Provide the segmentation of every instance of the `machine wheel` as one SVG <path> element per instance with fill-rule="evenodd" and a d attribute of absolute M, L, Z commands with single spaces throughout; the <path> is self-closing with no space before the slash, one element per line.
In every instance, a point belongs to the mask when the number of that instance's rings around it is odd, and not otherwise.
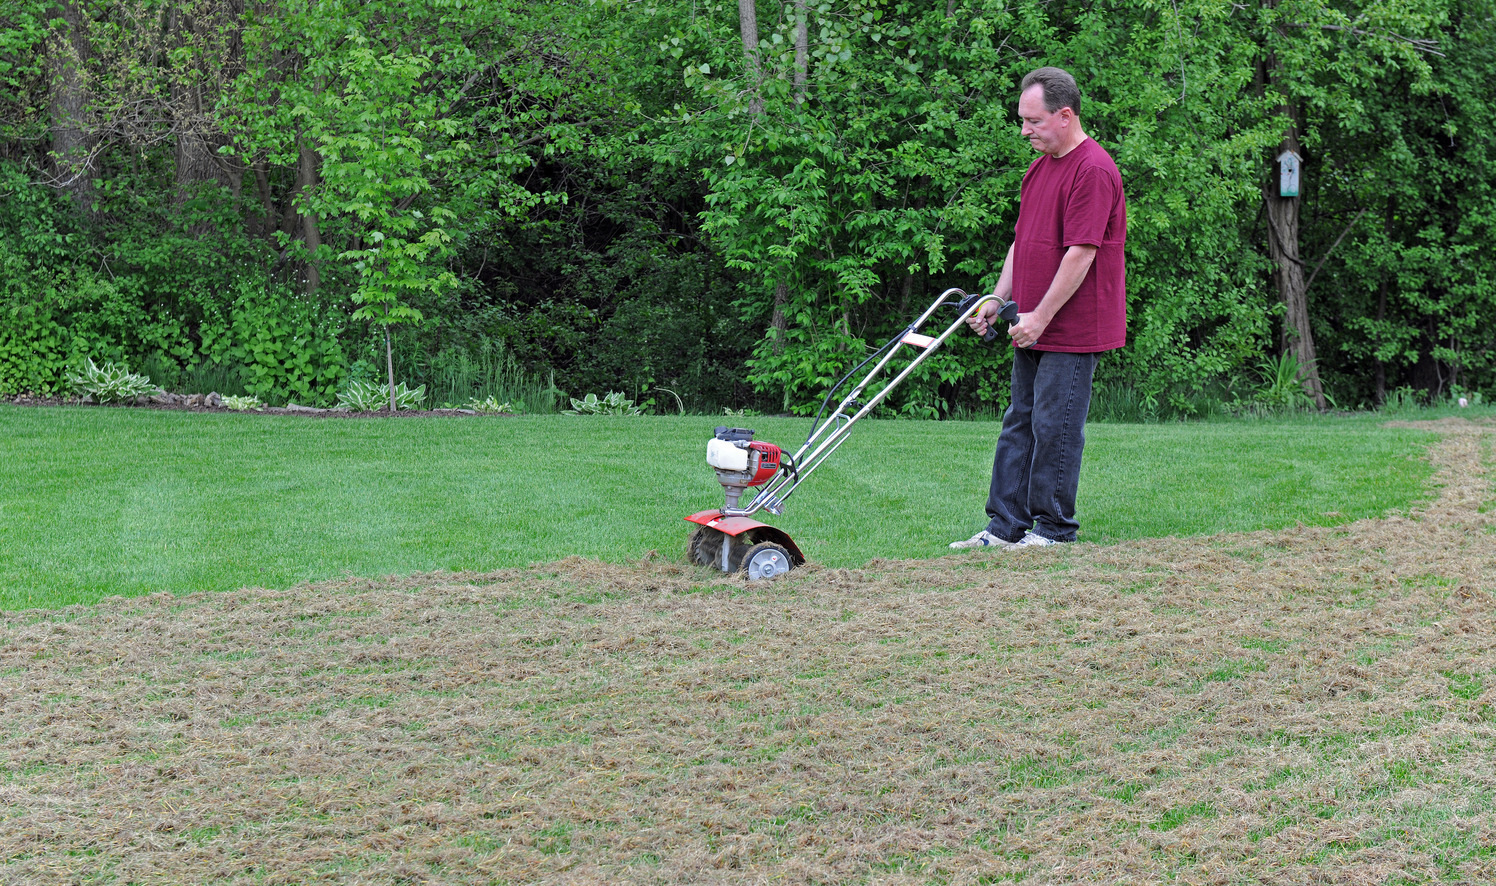
<path fill-rule="evenodd" d="M 721 545 L 725 535 L 717 530 L 702 526 L 692 531 L 688 537 L 687 550 L 688 559 L 693 565 L 720 568 Z"/>
<path fill-rule="evenodd" d="M 770 579 L 789 571 L 793 564 L 789 553 L 783 546 L 770 542 L 763 542 L 748 548 L 741 560 L 741 570 L 749 580 Z"/>

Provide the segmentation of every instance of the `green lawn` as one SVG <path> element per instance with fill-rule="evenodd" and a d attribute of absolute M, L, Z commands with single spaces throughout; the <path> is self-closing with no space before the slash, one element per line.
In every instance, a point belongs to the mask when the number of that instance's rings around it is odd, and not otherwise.
<path fill-rule="evenodd" d="M 703 458 L 712 417 L 334 419 L 73 407 L 23 408 L 0 406 L 0 609 L 65 605 L 113 595 L 280 586 L 346 574 L 376 576 L 436 570 L 486 570 L 578 555 L 610 560 L 681 555 L 688 528 L 682 516 L 721 504 L 721 492 Z M 1428 432 L 1384 428 L 1378 419 L 1364 417 L 1174 425 L 1091 425 L 1081 488 L 1082 540 L 1099 542 L 1340 522 L 1406 508 L 1426 495 Z M 946 543 L 981 528 L 996 423 L 868 422 L 793 498 L 776 524 L 793 536 L 811 560 L 833 566 L 859 565 L 872 558 L 920 558 L 947 554 Z M 744 421 L 764 438 L 793 449 L 808 431 L 809 420 L 755 418 Z"/>

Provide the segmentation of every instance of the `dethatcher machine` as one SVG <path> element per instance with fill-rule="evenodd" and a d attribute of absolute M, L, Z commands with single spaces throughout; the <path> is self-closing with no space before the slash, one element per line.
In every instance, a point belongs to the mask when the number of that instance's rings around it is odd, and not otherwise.
<path fill-rule="evenodd" d="M 827 394 L 806 441 L 792 456 L 774 444 L 754 440 L 753 429 L 717 427 L 707 447 L 707 459 L 726 495 L 723 507 L 699 512 L 684 518 L 698 525 L 689 535 L 688 556 L 693 563 L 717 568 L 725 572 L 741 572 L 751 579 L 771 578 L 805 562 L 805 557 L 789 535 L 782 530 L 751 518 L 760 510 L 779 516 L 788 497 L 845 441 L 853 425 L 873 411 L 922 362 L 939 349 L 965 321 L 997 296 L 968 294 L 956 288 L 947 290 L 916 320 L 846 374 Z M 903 369 L 864 402 L 860 398 L 905 347 L 919 351 Z M 954 302 L 959 316 L 934 338 L 918 331 L 939 309 Z M 875 359 L 877 363 L 842 399 L 827 418 L 827 405 L 850 378 Z M 1017 304 L 1004 300 L 997 313 L 1010 325 L 1017 322 Z M 996 338 L 998 331 L 990 326 L 983 338 L 989 342 Z M 746 504 L 741 499 L 750 488 L 756 492 Z"/>

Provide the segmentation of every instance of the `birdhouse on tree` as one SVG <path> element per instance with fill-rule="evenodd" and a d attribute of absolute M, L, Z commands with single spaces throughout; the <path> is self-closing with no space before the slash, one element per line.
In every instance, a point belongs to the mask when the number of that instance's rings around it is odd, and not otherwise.
<path fill-rule="evenodd" d="M 1298 197 L 1300 187 L 1300 167 L 1302 158 L 1294 151 L 1290 149 L 1282 152 L 1277 158 L 1280 177 L 1280 197 Z"/>

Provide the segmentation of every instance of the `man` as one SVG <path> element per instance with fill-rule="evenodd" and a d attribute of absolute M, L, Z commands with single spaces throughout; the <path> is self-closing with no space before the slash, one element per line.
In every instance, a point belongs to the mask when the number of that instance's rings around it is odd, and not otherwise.
<path fill-rule="evenodd" d="M 1077 531 L 1075 503 L 1093 375 L 1100 353 L 1125 344 L 1125 202 L 1120 175 L 1110 155 L 1084 133 L 1080 119 L 1080 96 L 1072 75 L 1048 66 L 1024 77 L 1018 107 L 1023 134 L 1040 154 L 1023 177 L 1016 230 L 991 301 L 968 321 L 979 334 L 996 322 L 1000 300 L 1011 297 L 1019 307 L 1018 322 L 1008 330 L 1015 349 L 1009 405 L 998 440 L 986 510 L 990 523 L 972 538 L 950 544 L 952 548 L 1037 546 L 1074 541 Z"/>

